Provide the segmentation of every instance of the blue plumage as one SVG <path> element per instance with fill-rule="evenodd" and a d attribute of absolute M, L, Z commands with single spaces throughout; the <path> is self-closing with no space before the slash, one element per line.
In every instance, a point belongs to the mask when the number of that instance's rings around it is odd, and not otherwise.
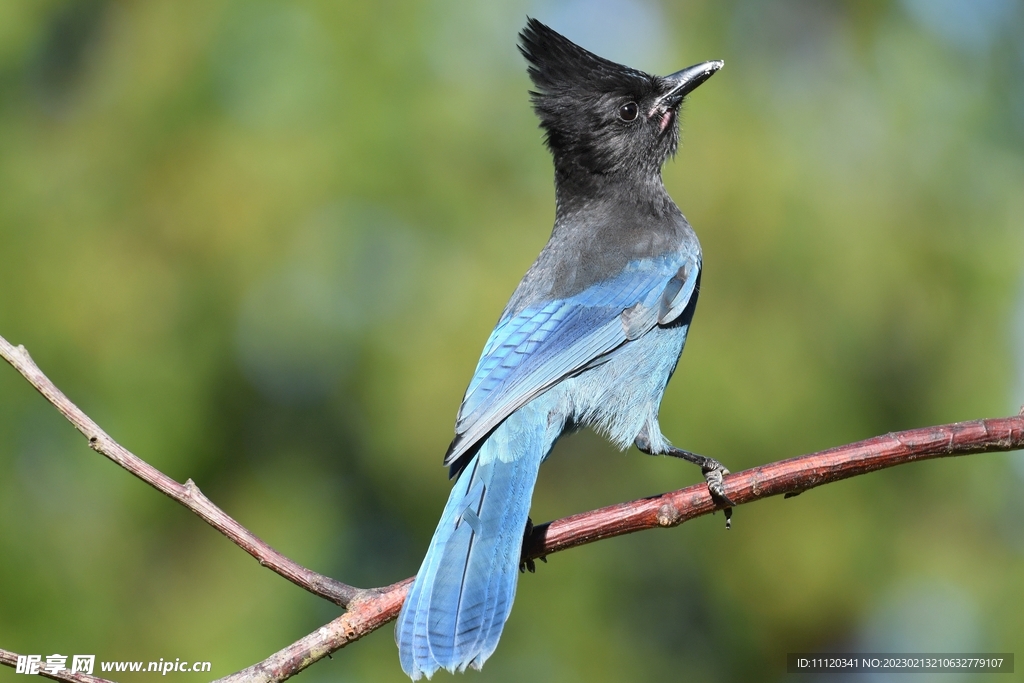
<path fill-rule="evenodd" d="M 453 672 L 481 666 L 494 651 L 514 599 L 524 531 L 539 467 L 563 432 L 585 426 L 593 427 L 623 449 L 634 443 L 644 452 L 672 454 L 698 462 L 718 495 L 723 468 L 715 461 L 674 449 L 660 433 L 658 414 L 663 392 L 683 349 L 699 291 L 701 252 L 696 236 L 663 187 L 659 170 L 678 142 L 677 111 L 683 96 L 722 65 L 712 61 L 663 78 L 622 67 L 589 53 L 533 19 L 520 36 L 535 85 L 534 102 L 555 159 L 557 210 L 553 236 L 517 289 L 486 344 L 456 420 L 456 435 L 445 459 L 457 479 L 395 628 L 402 667 L 414 680 L 443 668 Z"/>
<path fill-rule="evenodd" d="M 395 630 L 403 669 L 416 680 L 421 672 L 430 676 L 439 666 L 454 671 L 472 665 L 479 668 L 494 650 L 514 598 L 523 535 L 539 464 L 561 432 L 562 424 L 546 424 L 544 400 L 539 400 L 514 413 L 488 438 L 456 482 L 415 582 L 410 591 Z"/>
<path fill-rule="evenodd" d="M 460 410 L 456 425 L 457 444 L 448 455 L 448 462 L 456 460 L 476 442 L 514 411 L 561 380 L 596 362 L 606 362 L 610 353 L 630 338 L 635 339 L 659 324 L 668 324 L 678 317 L 693 291 L 700 266 L 699 245 L 697 253 L 676 253 L 629 263 L 620 274 L 570 297 L 529 306 L 513 316 L 507 312 L 499 322 L 487 343 Z M 684 269 L 691 273 L 682 288 L 676 288 L 673 281 L 679 271 Z M 659 320 L 665 297 L 670 294 L 669 313 Z M 628 446 L 634 434 L 625 439 Z"/>

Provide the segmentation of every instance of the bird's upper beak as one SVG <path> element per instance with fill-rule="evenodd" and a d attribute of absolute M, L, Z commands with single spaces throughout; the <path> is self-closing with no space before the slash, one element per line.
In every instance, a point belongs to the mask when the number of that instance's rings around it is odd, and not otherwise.
<path fill-rule="evenodd" d="M 677 107 L 685 96 L 709 78 L 725 65 L 723 60 L 713 60 L 694 65 L 662 78 L 670 89 L 657 100 L 656 108 L 663 111 Z"/>

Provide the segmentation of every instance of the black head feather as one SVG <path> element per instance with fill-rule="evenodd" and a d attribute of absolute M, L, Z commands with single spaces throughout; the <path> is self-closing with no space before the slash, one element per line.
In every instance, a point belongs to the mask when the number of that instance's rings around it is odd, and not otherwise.
<path fill-rule="evenodd" d="M 529 18 L 520 35 L 520 51 L 529 63 L 528 71 L 535 88 L 531 93 L 534 108 L 546 133 L 546 142 L 555 159 L 556 181 L 581 181 L 580 175 L 657 177 L 665 160 L 676 151 L 679 139 L 677 115 L 682 96 L 695 86 L 682 88 L 676 75 L 662 78 L 605 59 L 584 49 L 535 19 Z M 717 61 L 707 74 L 699 83 L 721 66 Z"/>
<path fill-rule="evenodd" d="M 641 93 L 651 91 L 654 85 L 654 78 L 647 74 L 603 58 L 579 46 L 536 19 L 528 18 L 527 25 L 520 34 L 520 51 L 529 63 L 528 72 L 539 92 L 531 92 L 535 101 L 539 104 L 552 97 L 576 94 L 588 89 L 594 94 L 617 91 Z"/>

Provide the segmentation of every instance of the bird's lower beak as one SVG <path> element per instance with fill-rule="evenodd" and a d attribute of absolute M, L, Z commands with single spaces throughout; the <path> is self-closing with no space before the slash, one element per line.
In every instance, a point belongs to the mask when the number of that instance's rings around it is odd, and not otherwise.
<path fill-rule="evenodd" d="M 657 107 L 663 110 L 677 107 L 685 96 L 708 79 L 716 72 L 724 66 L 724 60 L 713 60 L 694 65 L 664 77 L 663 80 L 670 89 L 658 99 Z"/>

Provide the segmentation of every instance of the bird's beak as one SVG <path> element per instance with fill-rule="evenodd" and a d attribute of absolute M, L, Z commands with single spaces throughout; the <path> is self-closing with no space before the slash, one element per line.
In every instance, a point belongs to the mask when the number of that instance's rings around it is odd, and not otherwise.
<path fill-rule="evenodd" d="M 662 78 L 670 89 L 657 100 L 656 108 L 663 111 L 677 107 L 685 96 L 708 79 L 716 72 L 724 66 L 724 60 L 712 60 L 689 67 Z"/>

